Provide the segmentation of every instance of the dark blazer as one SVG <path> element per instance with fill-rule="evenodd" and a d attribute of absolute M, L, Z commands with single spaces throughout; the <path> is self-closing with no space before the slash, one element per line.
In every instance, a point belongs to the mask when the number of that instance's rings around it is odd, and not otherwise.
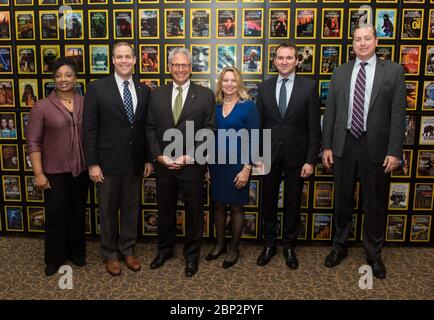
<path fill-rule="evenodd" d="M 306 163 L 316 165 L 320 146 L 321 133 L 320 124 L 320 104 L 316 82 L 310 79 L 300 77 L 296 75 L 294 81 L 293 88 L 286 112 L 282 119 L 276 100 L 276 93 L 277 75 L 259 85 L 257 102 L 256 103 L 260 119 L 260 127 L 263 129 L 271 129 L 271 158 L 273 162 L 277 156 L 280 146 L 283 148 L 283 152 L 286 165 L 290 167 L 299 167 Z"/>
<path fill-rule="evenodd" d="M 114 75 L 113 75 L 94 81 L 89 84 L 85 98 L 83 124 L 83 140 L 85 159 L 87 166 L 99 164 L 104 174 L 115 175 L 126 175 L 132 162 L 135 175 L 143 172 L 145 162 L 151 162 L 146 142 L 145 131 L 146 120 L 148 109 L 148 102 L 150 94 L 149 89 L 146 85 L 134 81 L 138 101 L 136 110 L 132 124 L 129 122 L 117 84 Z"/>
<path fill-rule="evenodd" d="M 152 91 L 147 122 L 147 138 L 152 158 L 154 159 L 163 154 L 164 148 L 172 142 L 163 140 L 163 136 L 166 130 L 174 128 L 178 129 L 183 134 L 184 148 L 184 154 L 187 154 L 185 136 L 186 138 L 186 121 L 192 121 L 194 124 L 194 135 L 199 130 L 205 128 L 215 130 L 215 97 L 213 92 L 209 89 L 195 84 L 191 82 L 184 105 L 177 124 L 175 126 L 172 109 L 172 94 L 173 84 L 168 84 Z M 189 180 L 203 179 L 204 170 L 204 166 L 195 163 L 187 166 L 176 172 L 180 179 Z M 157 176 L 162 176 L 175 173 L 156 162 L 155 171 Z M 195 143 L 193 148 L 195 150 L 200 143 Z"/>
<path fill-rule="evenodd" d="M 406 97 L 406 87 L 404 79 L 404 70 L 399 64 L 377 58 L 374 80 L 370 101 L 367 122 L 367 142 L 370 160 L 375 163 L 382 163 L 387 155 L 401 158 L 404 138 Z M 323 148 L 332 149 L 334 155 L 338 157 L 342 156 L 347 130 L 348 112 L 352 71 L 354 67 L 355 59 L 340 66 L 334 71 L 328 93 L 323 124 L 323 137 L 322 144 Z"/>

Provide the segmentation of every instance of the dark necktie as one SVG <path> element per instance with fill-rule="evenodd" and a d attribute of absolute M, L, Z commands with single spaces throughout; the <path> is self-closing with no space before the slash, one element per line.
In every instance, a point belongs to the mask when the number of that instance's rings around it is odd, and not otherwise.
<path fill-rule="evenodd" d="M 129 81 L 124 81 L 124 86 L 123 97 L 124 107 L 129 120 L 132 124 L 133 120 L 134 113 L 133 108 L 133 102 L 131 93 L 128 87 L 129 85 Z"/>
<path fill-rule="evenodd" d="M 281 82 L 282 82 L 279 95 L 279 110 L 281 114 L 282 118 L 283 118 L 286 111 L 287 104 L 287 100 L 286 83 L 289 79 L 288 78 L 284 78 Z"/>
<path fill-rule="evenodd" d="M 365 62 L 360 63 L 360 67 L 355 84 L 354 92 L 353 97 L 353 102 L 352 115 L 351 128 L 350 130 L 354 137 L 359 138 L 363 134 L 364 128 L 364 107 L 365 97 L 366 77 L 366 73 L 365 66 L 369 63 Z"/>

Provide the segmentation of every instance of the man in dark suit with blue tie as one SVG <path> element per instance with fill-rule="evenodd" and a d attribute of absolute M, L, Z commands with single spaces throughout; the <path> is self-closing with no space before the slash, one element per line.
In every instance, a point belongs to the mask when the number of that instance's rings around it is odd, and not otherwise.
<path fill-rule="evenodd" d="M 298 234 L 298 225 L 300 218 L 299 209 L 304 177 L 307 178 L 313 173 L 319 152 L 321 131 L 320 126 L 320 107 L 317 86 L 315 81 L 297 76 L 294 72 L 298 62 L 296 45 L 283 43 L 277 47 L 274 63 L 280 75 L 264 82 L 259 86 L 257 102 L 261 128 L 271 130 L 271 170 L 263 179 L 262 213 L 264 236 L 266 245 L 256 261 L 258 265 L 265 266 L 276 253 L 278 224 L 277 217 L 277 205 L 282 173 L 284 173 L 283 250 L 286 264 L 291 269 L 298 269 L 298 260 L 295 253 L 295 247 Z"/>
<path fill-rule="evenodd" d="M 115 74 L 90 83 L 85 98 L 83 122 L 83 141 L 85 159 L 88 166 L 91 180 L 96 183 L 101 221 L 101 248 L 107 271 L 114 276 L 120 275 L 121 271 L 119 256 L 124 259 L 128 268 L 134 271 L 140 271 L 140 262 L 135 254 L 135 246 L 137 235 L 142 176 L 147 176 L 152 173 L 152 167 L 146 142 L 145 127 L 148 109 L 149 89 L 132 78 L 133 69 L 136 62 L 135 52 L 131 45 L 123 41 L 114 45 L 112 54 Z M 120 218 L 118 223 L 118 212 L 120 208 Z"/>
<path fill-rule="evenodd" d="M 323 123 L 323 163 L 328 168 L 333 167 L 335 183 L 335 213 L 334 220 L 335 232 L 332 251 L 327 257 L 324 264 L 328 267 L 336 267 L 347 255 L 347 238 L 352 225 L 353 199 L 357 173 L 360 177 L 364 209 L 363 243 L 367 256 L 367 262 L 372 268 L 374 276 L 381 279 L 386 278 L 386 269 L 381 259 L 381 250 L 384 240 L 388 177 L 390 172 L 397 167 L 402 156 L 405 124 L 406 88 L 403 68 L 397 63 L 378 59 L 374 53 L 378 42 L 375 27 L 366 24 L 356 28 L 353 35 L 353 48 L 356 55 L 356 59 L 338 67 L 333 74 L 328 94 Z"/>

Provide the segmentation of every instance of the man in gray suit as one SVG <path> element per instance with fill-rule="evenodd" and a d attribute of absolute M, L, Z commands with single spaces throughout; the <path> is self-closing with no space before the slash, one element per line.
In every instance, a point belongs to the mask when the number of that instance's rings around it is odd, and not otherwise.
<path fill-rule="evenodd" d="M 370 24 L 356 27 L 353 38 L 353 47 L 356 54 L 356 59 L 338 67 L 333 74 L 328 94 L 323 124 L 323 158 L 323 164 L 328 168 L 333 167 L 335 183 L 335 233 L 332 252 L 326 257 L 325 264 L 328 268 L 336 266 L 347 256 L 347 237 L 352 225 L 353 197 L 357 174 L 359 173 L 363 197 L 364 223 L 363 245 L 367 254 L 367 262 L 372 267 L 374 276 L 381 279 L 386 278 L 386 269 L 381 259 L 381 249 L 384 243 L 386 196 L 389 174 L 397 166 L 402 155 L 405 124 L 406 88 L 403 68 L 397 63 L 377 59 L 375 51 L 378 41 L 375 29 Z"/>

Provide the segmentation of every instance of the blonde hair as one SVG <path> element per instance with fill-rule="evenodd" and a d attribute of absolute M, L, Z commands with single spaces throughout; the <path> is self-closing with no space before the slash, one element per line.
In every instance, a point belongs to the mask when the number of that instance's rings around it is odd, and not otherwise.
<path fill-rule="evenodd" d="M 222 88 L 222 81 L 224 76 L 226 72 L 233 72 L 233 73 L 238 84 L 238 96 L 243 100 L 249 100 L 251 99 L 244 84 L 243 80 L 239 71 L 236 67 L 230 66 L 228 66 L 223 69 L 220 74 L 218 79 L 216 93 L 216 102 L 218 103 L 222 103 L 224 98 L 224 94 Z"/>

